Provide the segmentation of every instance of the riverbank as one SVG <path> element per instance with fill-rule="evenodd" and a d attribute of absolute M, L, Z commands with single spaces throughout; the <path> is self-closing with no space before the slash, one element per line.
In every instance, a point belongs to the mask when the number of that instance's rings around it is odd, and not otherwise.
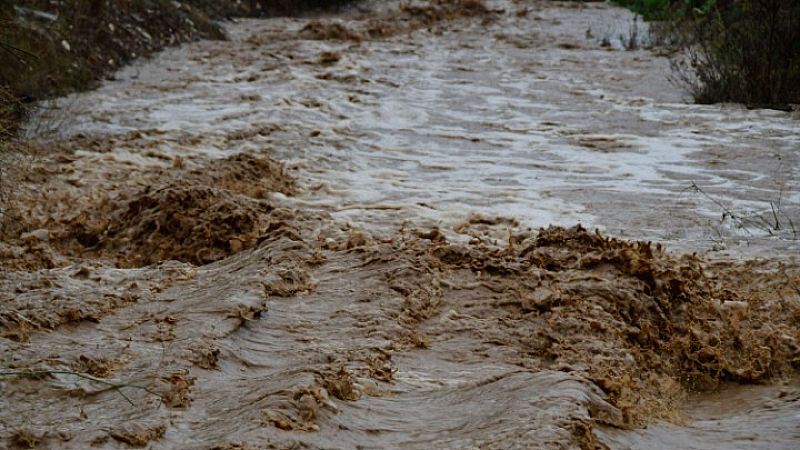
<path fill-rule="evenodd" d="M 98 1 L 92 2 L 72 0 L 55 2 L 19 1 L 3 2 L 0 17 L 4 25 L 0 34 L 0 89 L 3 93 L 0 120 L 0 131 L 6 139 L 14 134 L 20 121 L 25 117 L 27 109 L 37 101 L 90 88 L 132 60 L 147 56 L 166 47 L 203 38 L 224 39 L 224 31 L 212 21 L 216 18 L 210 15 L 212 2 L 164 2 L 148 0 L 134 2 L 120 1 Z"/>
<path fill-rule="evenodd" d="M 277 1 L 264 2 L 259 11 L 251 11 L 250 2 L 238 0 L 213 1 L 209 0 L 164 1 L 154 0 L 129 1 L 125 0 L 61 0 L 52 2 L 35 0 L 0 1 L 0 72 L 0 146 L 15 134 L 21 120 L 25 118 L 29 107 L 39 101 L 94 87 L 102 80 L 113 76 L 114 72 L 134 60 L 146 57 L 167 47 L 202 39 L 226 39 L 221 23 L 234 17 L 246 17 L 254 13 L 265 16 L 300 15 L 319 10 L 335 8 L 350 2 L 346 1 L 319 2 L 310 0 L 297 2 Z"/>

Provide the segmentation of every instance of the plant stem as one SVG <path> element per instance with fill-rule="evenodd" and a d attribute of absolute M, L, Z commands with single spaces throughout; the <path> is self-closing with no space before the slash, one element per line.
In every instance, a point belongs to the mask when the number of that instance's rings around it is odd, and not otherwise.
<path fill-rule="evenodd" d="M 85 373 L 63 370 L 1 370 L 0 376 L 35 376 L 61 374 L 74 376 L 97 382 L 106 385 L 115 390 L 127 401 L 132 405 L 134 405 L 131 399 L 120 390 L 125 387 L 140 389 L 146 392 L 160 397 L 160 395 L 146 387 L 128 383 L 119 383 L 96 377 Z"/>

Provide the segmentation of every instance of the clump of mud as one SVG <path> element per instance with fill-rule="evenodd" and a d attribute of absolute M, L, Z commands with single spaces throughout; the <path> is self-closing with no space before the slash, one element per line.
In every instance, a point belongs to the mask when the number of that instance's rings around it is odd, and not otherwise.
<path fill-rule="evenodd" d="M 155 170 L 150 176 L 152 184 L 131 191 L 121 190 L 113 198 L 101 191 L 86 198 L 83 191 L 69 192 L 52 199 L 31 199 L 28 205 L 19 205 L 17 209 L 27 208 L 27 231 L 0 246 L 0 254 L 14 268 L 26 270 L 64 266 L 72 258 L 89 256 L 114 259 L 119 267 L 137 267 L 173 259 L 198 265 L 210 263 L 252 247 L 267 233 L 286 227 L 296 216 L 293 211 L 278 207 L 268 197 L 275 192 L 290 196 L 297 193 L 296 184 L 279 163 L 271 159 L 250 154 L 238 154 L 196 169 L 181 169 L 182 162 L 176 162 L 176 168 Z"/>
<path fill-rule="evenodd" d="M 619 410 L 619 415 L 600 414 L 594 419 L 622 427 L 642 425 L 656 417 L 681 422 L 677 404 L 688 392 L 713 390 L 725 382 L 758 383 L 790 376 L 800 367 L 800 302 L 796 294 L 781 294 L 786 288 L 779 271 L 754 271 L 752 265 L 710 264 L 695 255 L 672 257 L 658 245 L 607 238 L 579 227 L 567 229 L 557 227 L 542 230 L 535 236 L 511 236 L 504 247 L 477 238 L 465 245 L 445 242 L 437 232 L 412 237 L 412 247 L 419 246 L 418 236 L 429 243 L 417 249 L 416 269 L 389 274 L 391 288 L 406 298 L 398 312 L 398 322 L 414 332 L 443 339 L 456 330 L 468 329 L 487 345 L 516 349 L 517 355 L 511 362 L 535 370 L 547 369 L 573 372 L 593 381 Z"/>
<path fill-rule="evenodd" d="M 341 40 L 360 41 L 365 40 L 369 37 L 369 32 L 349 28 L 344 24 L 337 22 L 324 21 L 314 20 L 305 26 L 299 33 L 302 38 L 314 40 Z"/>
<path fill-rule="evenodd" d="M 364 20 L 341 22 L 313 20 L 306 25 L 300 32 L 300 37 L 304 39 L 319 40 L 334 40 L 357 41 L 383 38 L 413 31 L 422 28 L 430 28 L 446 22 L 465 18 L 482 17 L 487 20 L 491 19 L 493 12 L 480 0 L 436 0 L 428 2 L 412 2 L 402 6 L 398 11 L 387 17 L 372 18 L 368 17 Z"/>
<path fill-rule="evenodd" d="M 471 17 L 481 17 L 489 15 L 493 12 L 484 4 L 482 0 L 435 0 L 431 2 L 421 4 L 411 3 L 403 6 L 400 10 L 412 20 L 418 20 L 422 22 L 427 26 L 443 21 Z"/>
<path fill-rule="evenodd" d="M 755 382 L 791 374 L 799 361 L 798 332 L 789 322 L 773 321 L 784 314 L 784 305 L 758 297 L 746 297 L 732 289 L 724 289 L 696 256 L 687 255 L 675 260 L 649 243 L 618 241 L 576 228 L 570 230 L 552 229 L 541 233 L 531 245 L 520 250 L 519 257 L 532 264 L 539 279 L 519 291 L 520 308 L 548 317 L 548 327 L 539 332 L 544 353 L 557 366 L 583 369 L 625 412 L 642 409 L 660 413 L 666 405 L 660 403 L 681 394 L 674 391 L 677 385 L 690 390 L 712 390 L 722 381 Z M 636 422 L 636 416 L 624 417 L 624 422 Z M 796 315 L 800 310 L 794 305 Z"/>
<path fill-rule="evenodd" d="M 137 266 L 152 264 L 161 261 L 171 259 L 198 264 L 204 264 L 218 260 L 252 246 L 263 231 L 260 225 L 269 221 L 268 215 L 275 208 L 267 202 L 253 200 L 237 196 L 229 191 L 195 185 L 185 187 L 178 184 L 171 185 L 140 193 L 130 202 L 117 220 L 101 235 L 79 236 L 78 241 L 88 247 L 101 247 L 107 250 L 113 250 L 122 253 L 121 264 Z"/>
<path fill-rule="evenodd" d="M 200 265 L 219 260 L 254 246 L 262 236 L 286 225 L 285 221 L 294 218 L 292 211 L 278 208 L 267 199 L 269 193 L 278 192 L 289 195 L 296 193 L 295 181 L 288 177 L 278 163 L 266 158 L 258 158 L 251 155 L 235 155 L 224 160 L 215 162 L 204 168 L 191 171 L 164 185 L 144 189 L 113 214 L 109 226 L 97 233 L 75 237 L 84 247 L 117 253 L 120 266 L 143 266 L 171 259 Z"/>

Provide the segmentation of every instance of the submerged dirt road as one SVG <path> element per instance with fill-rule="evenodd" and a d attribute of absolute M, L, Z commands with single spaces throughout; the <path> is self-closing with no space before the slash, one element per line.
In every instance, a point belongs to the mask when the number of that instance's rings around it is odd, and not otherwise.
<path fill-rule="evenodd" d="M 800 356 L 800 290 L 794 222 L 800 222 L 798 114 L 687 104 L 679 90 L 665 81 L 669 62 L 646 50 L 624 51 L 618 35 L 630 32 L 631 15 L 602 3 L 462 2 L 378 3 L 368 12 L 316 19 L 245 21 L 230 26 L 231 41 L 190 44 L 124 70 L 97 91 L 58 101 L 31 125 L 40 133 L 58 124 L 53 140 L 45 142 L 29 170 L 15 174 L 15 205 L 3 219 L 10 236 L 0 246 L 3 270 L 0 276 L 0 440 L 8 447 L 253 449 L 266 448 L 579 448 L 794 449 L 800 441 L 800 389 L 795 382 Z"/>

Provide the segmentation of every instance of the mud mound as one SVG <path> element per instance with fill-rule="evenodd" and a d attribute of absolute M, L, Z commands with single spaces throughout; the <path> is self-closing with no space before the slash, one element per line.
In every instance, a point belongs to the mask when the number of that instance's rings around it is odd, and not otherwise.
<path fill-rule="evenodd" d="M 113 259 L 122 267 L 137 267 L 171 259 L 198 264 L 213 262 L 253 246 L 263 233 L 289 226 L 286 222 L 301 216 L 291 211 L 277 208 L 266 199 L 272 191 L 293 196 L 297 191 L 295 182 L 285 171 L 281 164 L 267 157 L 250 154 L 239 154 L 220 160 L 212 161 L 197 169 L 183 169 L 179 158 L 171 169 L 156 169 L 147 174 L 150 183 L 133 176 L 129 190 L 116 186 L 117 195 L 111 196 L 102 189 L 84 192 L 89 183 L 51 187 L 47 200 L 37 197 L 19 200 L 14 209 L 24 211 L 19 235 L 0 244 L 0 254 L 4 266 L 19 270 L 60 267 L 68 264 L 70 258 L 90 256 Z M 81 163 L 80 159 L 56 159 L 53 169 L 45 167 L 33 174 L 67 170 L 71 174 L 73 169 L 60 167 Z M 32 182 L 46 182 L 36 179 Z"/>
<path fill-rule="evenodd" d="M 287 195 L 296 195 L 298 191 L 295 180 L 286 174 L 283 165 L 271 159 L 248 154 L 238 154 L 213 163 L 201 170 L 194 170 L 184 176 L 184 180 L 191 182 L 206 183 L 210 179 L 214 187 L 258 199 L 266 198 L 269 193 L 278 192 Z"/>
<path fill-rule="evenodd" d="M 314 20 L 308 23 L 300 32 L 300 37 L 304 39 L 319 40 L 333 40 L 360 41 L 388 37 L 403 33 L 407 33 L 422 28 L 430 28 L 440 24 L 464 18 L 483 17 L 489 21 L 494 12 L 485 6 L 481 0 L 435 0 L 428 2 L 415 2 L 404 5 L 392 15 L 378 18 L 367 17 L 363 20 L 340 22 L 324 20 Z"/>
<path fill-rule="evenodd" d="M 268 215 L 274 207 L 268 203 L 237 196 L 224 190 L 199 186 L 171 186 L 144 192 L 128 203 L 127 208 L 118 219 L 114 220 L 105 237 L 97 237 L 98 243 L 107 249 L 117 249 L 125 254 L 122 264 L 140 266 L 171 259 L 198 264 L 204 264 L 218 260 L 251 246 L 261 233 L 262 216 Z"/>
<path fill-rule="evenodd" d="M 590 377 L 624 410 L 642 408 L 661 412 L 666 405 L 660 404 L 678 384 L 689 390 L 711 390 L 723 381 L 756 382 L 787 375 L 796 370 L 800 355 L 797 330 L 788 322 L 775 321 L 771 318 L 780 317 L 784 306 L 758 297 L 747 298 L 730 289 L 724 289 L 698 258 L 689 255 L 673 260 L 657 246 L 608 239 L 578 228 L 568 230 L 553 229 L 543 232 L 533 244 L 521 250 L 519 256 L 540 270 L 547 270 L 538 281 L 520 294 L 520 307 L 548 317 L 549 328 L 544 336 L 545 353 L 562 367 L 584 366 Z M 596 345 L 603 341 L 614 346 Z"/>
<path fill-rule="evenodd" d="M 687 392 L 712 390 L 724 382 L 755 383 L 790 376 L 800 367 L 800 333 L 794 324 L 800 316 L 800 293 L 769 294 L 763 280 L 776 277 L 775 271 L 763 272 L 729 264 L 710 265 L 692 254 L 675 259 L 657 245 L 612 239 L 578 228 L 552 228 L 540 231 L 536 237 L 512 236 L 506 248 L 475 240 L 469 245 L 452 244 L 434 238 L 418 255 L 413 268 L 388 273 L 390 287 L 405 298 L 397 312 L 398 322 L 410 331 L 439 339 L 468 330 L 489 347 L 514 348 L 518 355 L 510 361 L 525 367 L 575 372 L 597 384 L 620 411 L 620 415 L 595 418 L 619 426 L 641 425 L 656 417 L 680 421 L 676 404 Z M 412 246 L 420 245 L 414 236 Z"/>
<path fill-rule="evenodd" d="M 453 20 L 462 18 L 487 16 L 493 12 L 480 0 L 435 0 L 426 4 L 419 4 L 411 3 L 402 7 L 401 11 L 409 18 L 420 21 L 429 26 L 435 23 L 447 20 Z"/>
<path fill-rule="evenodd" d="M 340 40 L 361 41 L 366 39 L 370 35 L 366 32 L 361 30 L 354 30 L 339 22 L 332 22 L 315 20 L 310 22 L 300 31 L 300 36 L 305 39 L 316 40 Z"/>
<path fill-rule="evenodd" d="M 120 264 L 138 266 L 151 264 L 170 259 L 201 265 L 213 262 L 252 247 L 265 234 L 288 226 L 286 221 L 296 217 L 292 211 L 277 208 L 265 199 L 270 192 L 279 192 L 290 195 L 296 193 L 295 181 L 284 173 L 282 165 L 270 159 L 241 154 L 210 163 L 202 169 L 191 170 L 165 186 L 141 191 L 119 211 L 102 234 L 84 238 L 86 248 L 96 246 L 121 253 Z"/>
<path fill-rule="evenodd" d="M 58 185 L 44 184 L 40 192 L 33 191 L 14 199 L 11 203 L 10 210 L 19 218 L 2 230 L 0 249 L 0 266 L 7 269 L 26 270 L 50 269 L 69 265 L 71 257 L 81 255 L 87 247 L 95 244 L 100 234 L 108 227 L 111 215 L 119 201 L 110 199 L 108 191 L 101 190 L 85 193 L 80 193 Z"/>

